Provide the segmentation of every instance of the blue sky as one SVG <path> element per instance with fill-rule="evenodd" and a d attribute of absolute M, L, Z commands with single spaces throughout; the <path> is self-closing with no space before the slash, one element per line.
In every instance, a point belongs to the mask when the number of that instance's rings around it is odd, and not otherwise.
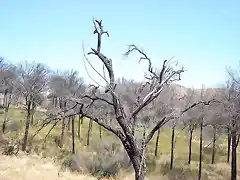
<path fill-rule="evenodd" d="M 86 51 L 91 47 L 96 47 L 96 38 L 92 33 L 93 29 L 92 22 L 93 17 L 103 20 L 105 29 L 109 31 L 110 37 L 104 39 L 102 52 L 107 56 L 113 59 L 114 67 L 118 77 L 123 76 L 141 81 L 146 64 L 137 64 L 138 59 L 136 55 L 127 58 L 123 57 L 123 53 L 127 50 L 127 44 L 135 44 L 143 48 L 152 60 L 155 66 L 160 66 L 163 60 L 173 56 L 188 70 L 184 73 L 182 84 L 189 87 L 200 87 L 204 83 L 207 87 L 211 87 L 221 84 L 226 78 L 225 66 L 238 67 L 240 53 L 239 49 L 240 45 L 240 10 L 240 1 L 210 0 L 180 0 L 154 0 L 127 0 L 116 1 L 110 0 L 93 0 L 89 1 L 71 0 L 0 0 L 0 56 L 1 56 L 13 62 L 18 62 L 25 60 L 47 63 L 51 67 L 57 69 L 76 69 L 88 82 L 89 80 L 83 65 L 82 40 Z M 98 68 L 101 67 L 99 61 L 95 58 L 90 58 L 92 63 Z M 101 79 L 89 69 L 97 81 Z"/>

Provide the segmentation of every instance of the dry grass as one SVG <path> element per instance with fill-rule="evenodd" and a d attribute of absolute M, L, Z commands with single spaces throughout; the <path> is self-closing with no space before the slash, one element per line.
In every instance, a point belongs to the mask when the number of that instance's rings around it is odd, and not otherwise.
<path fill-rule="evenodd" d="M 68 171 L 62 172 L 61 171 L 60 176 L 58 176 L 58 172 L 60 168 L 50 159 L 43 159 L 39 157 L 41 156 L 32 155 L 28 155 L 22 154 L 18 156 L 5 156 L 1 155 L 0 158 L 0 180 L 44 180 L 48 179 L 55 180 L 96 180 L 96 178 L 86 175 L 72 173 Z"/>
<path fill-rule="evenodd" d="M 21 153 L 17 156 L 6 156 L 0 155 L 0 180 L 43 180 L 47 179 L 56 180 L 96 180 L 98 179 L 87 174 L 73 173 L 68 171 L 60 172 L 60 175 L 58 177 L 58 173 L 61 167 L 55 163 L 53 159 L 47 158 L 41 158 L 40 156 L 31 154 L 32 155 L 28 155 Z M 208 171 L 206 168 L 203 173 L 204 174 L 203 179 L 214 180 L 227 180 L 229 176 L 230 169 L 228 165 L 223 163 L 219 163 L 219 164 L 208 166 Z M 185 179 L 193 179 L 195 178 L 180 176 L 181 175 L 175 176 L 173 175 L 180 170 L 176 168 L 171 171 L 171 175 L 167 174 L 169 173 L 165 171 L 165 175 L 159 173 L 157 174 L 152 174 L 145 180 L 171 180 L 180 179 L 178 180 Z M 127 174 L 121 171 L 116 179 L 120 180 L 133 180 L 135 175 L 131 174 Z M 192 170 L 196 169 L 197 165 L 195 162 L 191 167 Z M 181 172 L 186 173 L 187 168 Z M 102 178 L 102 180 L 106 179 L 108 178 Z M 112 178 L 107 179 L 111 180 Z"/>

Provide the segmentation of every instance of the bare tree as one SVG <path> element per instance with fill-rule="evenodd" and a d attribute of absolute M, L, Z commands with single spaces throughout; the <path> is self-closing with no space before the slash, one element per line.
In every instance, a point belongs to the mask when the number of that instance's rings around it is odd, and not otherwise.
<path fill-rule="evenodd" d="M 116 91 L 117 86 L 111 58 L 110 59 L 101 53 L 101 39 L 103 34 L 109 34 L 103 30 L 102 21 L 94 20 L 94 34 L 97 34 L 98 38 L 97 49 L 92 48 L 90 53 L 87 55 L 94 55 L 100 59 L 104 66 L 103 74 L 97 71 L 98 75 L 101 76 L 106 83 L 105 91 L 108 95 L 106 98 L 98 95 L 92 90 L 84 95 L 80 98 L 71 98 L 71 100 L 84 106 L 81 113 L 83 116 L 92 120 L 117 136 L 121 141 L 133 165 L 136 180 L 143 180 L 145 176 L 145 153 L 146 147 L 154 135 L 157 130 L 171 119 L 174 118 L 167 115 L 163 117 L 155 124 L 150 123 L 150 118 L 146 112 L 144 117 L 140 116 L 144 110 L 146 108 L 160 95 L 164 87 L 173 82 L 180 80 L 180 75 L 184 72 L 183 68 L 178 69 L 174 69 L 174 65 L 169 61 L 165 60 L 162 65 L 161 69 L 154 70 L 152 64 L 151 60 L 144 52 L 134 45 L 130 45 L 128 50 L 126 53 L 127 56 L 134 52 L 138 52 L 141 56 L 140 61 L 146 61 L 148 64 L 148 73 L 145 77 L 147 82 L 142 83 L 139 90 L 140 94 L 135 101 L 136 107 L 130 108 L 118 94 Z M 114 126 L 109 125 L 101 116 L 97 117 L 87 111 L 88 107 L 94 107 L 96 101 L 101 101 L 107 106 L 108 106 L 115 118 L 110 120 L 114 122 Z M 180 112 L 183 113 L 199 104 L 210 104 L 203 102 L 197 102 Z M 133 134 L 133 128 L 138 128 L 138 135 Z M 93 67 L 89 59 L 85 55 L 85 60 Z M 84 98 L 91 101 L 88 103 L 83 102 Z M 99 89 L 96 85 L 93 89 Z M 137 125 L 133 126 L 135 120 Z M 106 69 L 107 73 L 104 73 Z M 151 114 L 151 111 L 147 112 Z"/>
<path fill-rule="evenodd" d="M 161 118 L 167 115 L 167 113 L 168 115 L 170 110 L 168 106 L 166 106 L 168 105 L 162 102 L 157 102 L 156 104 L 158 105 L 155 107 L 159 107 L 155 110 L 156 112 L 156 116 L 155 114 L 156 120 L 160 120 L 158 119 Z M 159 146 L 160 131 L 160 127 L 157 131 L 157 135 L 155 136 L 157 136 L 156 140 L 155 145 L 154 155 L 157 156 L 158 156 Z"/>
<path fill-rule="evenodd" d="M 199 109 L 197 107 L 186 112 L 182 118 L 182 122 L 185 127 L 187 127 L 189 136 L 188 151 L 188 164 L 192 163 L 191 162 L 192 156 L 192 145 L 193 133 L 196 128 L 197 128 L 198 122 L 198 113 Z M 188 89 L 184 97 L 185 103 L 185 107 L 189 106 L 189 104 L 194 103 L 196 100 L 197 102 L 197 94 L 195 90 L 193 89 Z"/>
<path fill-rule="evenodd" d="M 240 108 L 239 99 L 239 89 L 238 85 L 234 82 L 230 85 L 231 97 L 230 101 L 227 102 L 227 107 L 226 107 L 229 113 L 230 120 L 229 129 L 230 127 L 231 137 L 232 143 L 231 141 L 232 149 L 232 155 L 231 172 L 231 178 L 232 180 L 236 180 L 237 174 L 237 155 L 236 151 L 237 147 L 237 137 L 239 130 L 240 125 L 239 118 L 239 112 Z"/>
<path fill-rule="evenodd" d="M 4 108 L 4 116 L 2 128 L 2 131 L 4 134 L 5 130 L 8 117 L 8 113 L 10 105 L 12 102 L 12 101 L 17 99 L 16 89 L 14 85 L 15 84 L 16 76 L 17 78 L 16 70 L 14 66 L 9 64 L 9 65 L 2 67 L 1 71 L 0 72 L 1 79 L 0 90 L 1 92 L 4 96 L 3 106 Z"/>
<path fill-rule="evenodd" d="M 222 114 L 224 113 L 222 104 L 221 103 L 217 103 L 219 104 L 216 104 L 209 106 L 208 116 L 207 118 L 209 122 L 207 123 L 209 124 L 211 128 L 211 133 L 210 131 L 212 138 L 212 142 L 211 140 L 212 146 L 212 156 L 211 163 L 214 164 L 215 162 L 216 151 L 216 147 L 217 139 L 219 139 L 220 135 L 224 132 L 221 131 L 226 128 L 225 126 L 226 120 L 225 116 Z"/>
<path fill-rule="evenodd" d="M 83 79 L 79 77 L 79 73 L 76 71 L 72 70 L 70 71 L 56 72 L 51 75 L 49 83 L 50 95 L 49 93 L 48 98 L 52 98 L 53 100 L 52 106 L 50 106 L 53 110 L 55 107 L 55 113 L 58 112 L 59 108 L 65 113 L 66 113 L 68 104 L 71 103 L 67 101 L 69 97 L 74 97 L 74 98 L 78 97 L 85 91 L 85 87 Z M 63 147 L 64 141 L 65 132 L 66 124 L 66 115 L 62 115 L 62 125 L 60 138 L 61 144 L 60 142 L 60 147 Z M 69 115 L 68 120 L 68 128 L 70 128 L 70 124 L 71 124 L 72 119 Z M 77 132 L 80 133 L 80 130 Z"/>
<path fill-rule="evenodd" d="M 24 62 L 18 65 L 17 69 L 19 74 L 19 78 L 16 85 L 18 91 L 20 96 L 24 98 L 24 102 L 23 105 L 27 113 L 27 114 L 24 137 L 22 146 L 22 150 L 25 151 L 27 146 L 28 137 L 28 133 L 30 124 L 31 109 L 33 103 L 37 104 L 38 102 L 36 99 L 40 96 L 46 91 L 48 79 L 48 69 L 45 65 L 38 63 L 32 62 L 34 63 Z"/>

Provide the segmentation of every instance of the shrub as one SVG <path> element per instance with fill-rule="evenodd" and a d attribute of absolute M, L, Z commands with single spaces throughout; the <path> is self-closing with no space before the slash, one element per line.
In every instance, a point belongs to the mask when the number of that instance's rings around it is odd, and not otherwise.
<path fill-rule="evenodd" d="M 118 173 L 121 168 L 128 168 L 129 166 L 129 161 L 128 157 L 125 152 L 121 151 L 116 142 L 112 141 L 103 141 L 99 144 L 99 148 L 98 149 L 96 143 L 93 148 L 95 149 L 95 153 L 92 153 L 92 149 L 91 148 L 91 152 L 82 152 L 79 154 L 71 155 L 64 153 L 62 153 L 61 157 L 65 157 L 62 164 L 62 168 L 61 169 L 63 170 L 67 168 L 71 170 L 72 171 L 82 172 L 83 171 L 87 172 L 99 178 L 106 177 L 115 177 Z"/>
<path fill-rule="evenodd" d="M 63 170 L 67 168 L 74 172 L 75 171 L 79 172 L 84 170 L 82 168 L 82 167 L 80 163 L 80 159 L 79 156 L 75 155 L 68 155 L 64 160 L 62 164 L 61 169 Z"/>
<path fill-rule="evenodd" d="M 98 155 L 94 155 L 92 159 L 90 159 L 87 163 L 87 168 L 90 173 L 95 176 L 100 177 L 112 177 L 116 176 L 119 171 L 120 167 L 120 160 L 118 156 L 112 156 L 104 155 L 96 154 Z"/>
<path fill-rule="evenodd" d="M 21 127 L 21 125 L 20 121 L 14 120 L 12 120 L 8 122 L 6 128 L 8 129 L 6 130 L 12 132 L 16 132 L 20 131 Z"/>
<path fill-rule="evenodd" d="M 7 155 L 17 155 L 19 151 L 20 147 L 20 141 L 18 140 L 13 140 L 11 141 L 7 144 L 5 145 L 3 150 L 2 154 Z"/>

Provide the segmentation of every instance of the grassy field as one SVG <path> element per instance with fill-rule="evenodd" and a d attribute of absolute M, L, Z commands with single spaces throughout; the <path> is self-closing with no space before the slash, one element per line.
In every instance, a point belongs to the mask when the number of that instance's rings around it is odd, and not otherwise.
<path fill-rule="evenodd" d="M 90 142 L 90 146 L 86 146 L 87 129 L 88 125 L 88 120 L 84 120 L 81 130 L 81 139 L 77 139 L 77 130 L 75 130 L 76 134 L 76 147 L 77 153 L 73 157 L 71 154 L 71 131 L 67 132 L 64 147 L 61 149 L 57 147 L 54 138 L 60 135 L 60 124 L 55 128 L 44 143 L 43 139 L 51 127 L 47 127 L 41 131 L 33 140 L 31 136 L 37 129 L 37 127 L 31 127 L 29 134 L 29 143 L 28 147 L 29 155 L 21 153 L 18 157 L 13 157 L 1 155 L 0 168 L 0 177 L 4 177 L 4 179 L 32 179 L 32 177 L 40 179 L 59 179 L 57 171 L 60 171 L 60 179 L 95 179 L 104 176 L 117 174 L 115 178 L 128 180 L 133 179 L 133 172 L 129 166 L 128 159 L 118 139 L 109 133 L 103 130 L 102 141 L 99 136 L 99 127 L 94 123 Z M 187 163 L 188 151 L 188 140 L 186 131 L 176 132 L 177 138 L 175 148 L 175 158 L 173 170 L 169 171 L 171 133 L 171 129 L 165 128 L 161 131 L 159 146 L 159 157 L 154 158 L 155 136 L 148 146 L 147 155 L 147 166 L 148 171 L 147 176 L 149 180 L 162 179 L 166 180 L 183 179 L 196 179 L 198 164 L 198 134 L 194 135 L 192 150 L 192 163 L 189 167 Z M 204 148 L 203 169 L 203 179 L 216 180 L 224 180 L 229 179 L 230 173 L 230 166 L 226 163 L 226 143 L 218 144 L 216 158 L 216 164 L 210 165 L 211 157 L 211 146 Z M 23 136 L 25 120 L 25 114 L 21 110 L 11 108 L 9 114 L 8 131 L 5 136 L 11 140 L 21 139 Z M 45 118 L 39 112 L 35 115 L 35 119 Z M 206 145 L 210 142 L 205 140 L 204 144 Z M 3 114 L 1 114 L 0 119 L 3 120 Z M 70 172 L 68 168 L 77 172 Z M 29 173 L 29 168 L 33 169 Z M 75 126 L 77 128 L 77 120 Z"/>

